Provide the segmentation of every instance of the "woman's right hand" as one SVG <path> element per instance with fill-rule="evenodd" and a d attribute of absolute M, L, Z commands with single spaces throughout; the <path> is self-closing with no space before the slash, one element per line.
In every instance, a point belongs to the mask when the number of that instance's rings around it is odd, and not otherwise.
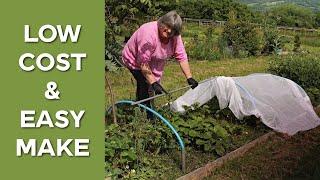
<path fill-rule="evenodd" d="M 158 94 L 162 94 L 163 93 L 168 94 L 166 90 L 157 82 L 155 82 L 151 84 L 151 85 L 154 90 L 156 95 L 157 94 L 158 96 Z"/>
<path fill-rule="evenodd" d="M 148 63 L 144 63 L 139 67 L 141 67 L 141 71 L 144 76 L 147 80 L 148 83 L 152 85 L 155 81 L 156 83 L 156 80 L 154 76 Z"/>

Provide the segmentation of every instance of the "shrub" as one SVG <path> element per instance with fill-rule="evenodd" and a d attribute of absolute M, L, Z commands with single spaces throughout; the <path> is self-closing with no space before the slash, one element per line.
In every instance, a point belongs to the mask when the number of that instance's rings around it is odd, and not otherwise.
<path fill-rule="evenodd" d="M 116 42 L 109 44 L 106 45 L 105 50 L 105 69 L 108 71 L 114 71 L 119 69 L 117 68 L 123 66 L 122 63 L 121 58 L 121 54 L 122 46 Z"/>
<path fill-rule="evenodd" d="M 319 89 L 320 91 L 320 58 L 316 56 L 308 55 L 300 56 L 294 56 L 283 59 L 276 59 L 271 61 L 269 67 L 269 71 L 273 74 L 281 76 L 292 80 L 304 88 L 309 95 L 311 100 L 314 105 L 320 104 L 319 100 L 320 96 Z"/>
<path fill-rule="evenodd" d="M 105 70 L 108 71 L 115 72 L 119 70 L 119 68 L 116 63 L 113 62 L 109 60 L 106 60 L 105 63 Z"/>
<path fill-rule="evenodd" d="M 299 35 L 295 35 L 294 46 L 293 52 L 294 51 L 295 52 L 299 52 L 301 47 L 301 43 L 300 36 Z"/>
<path fill-rule="evenodd" d="M 105 29 L 105 69 L 108 71 L 113 71 L 118 69 L 114 67 L 121 66 L 122 66 L 121 61 L 121 52 L 122 48 L 121 44 L 117 42 L 116 37 L 117 32 L 119 28 L 111 23 L 111 20 L 110 20 L 106 22 L 108 23 L 108 24 Z"/>
<path fill-rule="evenodd" d="M 162 150 L 170 149 L 176 144 L 171 132 L 160 123 L 152 123 L 144 118 L 145 114 L 141 112 L 139 108 L 131 108 L 123 105 L 122 108 L 117 108 L 118 124 L 119 125 L 107 123 L 105 130 L 105 165 L 106 175 L 116 179 L 127 178 L 136 175 L 135 171 L 149 166 L 151 159 L 146 156 L 146 154 L 157 154 Z M 108 115 L 106 119 L 111 119 Z M 144 174 L 143 172 L 139 172 L 140 174 Z M 157 166 L 152 168 L 157 169 Z M 151 168 L 146 170 L 151 171 Z"/>
<path fill-rule="evenodd" d="M 274 53 L 279 54 L 279 53 L 282 49 L 283 48 L 285 43 L 284 40 L 284 36 L 281 36 L 278 30 L 274 27 L 265 27 L 264 30 L 265 44 L 263 50 L 263 54 L 270 54 Z"/>
<path fill-rule="evenodd" d="M 262 34 L 259 29 L 255 28 L 253 24 L 246 22 L 239 22 L 235 20 L 231 20 L 226 23 L 224 30 L 222 34 L 223 41 L 226 41 L 226 44 L 229 49 L 232 49 L 232 54 L 237 57 L 239 57 L 249 55 L 256 55 L 260 54 L 264 44 L 264 38 Z M 224 51 L 224 48 L 220 50 Z"/>
<path fill-rule="evenodd" d="M 221 37 L 219 37 L 218 41 L 218 45 L 220 52 L 220 53 L 223 57 L 224 58 L 228 58 L 232 57 L 232 49 L 229 47 L 228 46 L 227 40 L 225 38 Z"/>
<path fill-rule="evenodd" d="M 188 52 L 188 56 L 191 58 L 199 60 L 217 60 L 221 57 L 219 52 L 216 46 L 216 44 L 214 36 L 213 28 L 208 28 L 206 35 L 204 40 L 200 39 L 198 35 L 196 34 L 194 35 L 192 39 L 193 43 L 186 47 Z"/>
<path fill-rule="evenodd" d="M 308 96 L 309 96 L 311 101 L 314 106 L 316 106 L 320 105 L 320 88 L 308 88 L 306 89 Z"/>

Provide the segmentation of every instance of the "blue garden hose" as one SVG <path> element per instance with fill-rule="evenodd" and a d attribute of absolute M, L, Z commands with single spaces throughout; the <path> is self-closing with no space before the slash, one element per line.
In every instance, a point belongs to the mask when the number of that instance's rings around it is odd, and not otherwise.
<path fill-rule="evenodd" d="M 165 123 L 166 127 L 167 125 L 176 137 L 180 146 L 182 155 L 182 171 L 185 172 L 185 149 L 184 142 L 183 142 L 181 137 L 180 136 L 177 132 L 175 128 L 172 126 L 170 122 L 157 112 L 154 110 L 142 104 L 136 104 L 140 107 L 147 110 L 148 111 L 152 113 L 158 117 L 161 121 Z M 117 102 L 116 101 L 115 105 L 120 104 L 130 104 L 130 105 L 134 103 L 133 101 L 127 100 L 122 100 Z M 107 112 L 109 113 L 112 107 L 110 107 Z"/>

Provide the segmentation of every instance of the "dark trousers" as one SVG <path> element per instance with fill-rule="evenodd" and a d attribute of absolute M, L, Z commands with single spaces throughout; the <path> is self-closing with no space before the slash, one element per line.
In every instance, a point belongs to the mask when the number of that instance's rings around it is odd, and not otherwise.
<path fill-rule="evenodd" d="M 134 77 L 136 81 L 137 86 L 136 91 L 136 99 L 137 101 L 145 99 L 150 97 L 149 93 L 150 85 L 148 84 L 146 79 L 142 73 L 141 70 L 130 70 L 130 71 Z M 148 111 L 147 112 L 147 118 L 150 119 L 154 119 L 154 118 L 153 114 Z M 143 104 L 150 108 L 151 108 L 151 102 L 149 101 L 145 101 L 147 102 L 141 103 Z"/>

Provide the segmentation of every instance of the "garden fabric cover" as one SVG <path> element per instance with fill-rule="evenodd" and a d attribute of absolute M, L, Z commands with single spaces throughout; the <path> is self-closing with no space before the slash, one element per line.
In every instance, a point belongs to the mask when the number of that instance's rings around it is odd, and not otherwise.
<path fill-rule="evenodd" d="M 199 103 L 199 105 L 203 105 L 211 99 L 216 96 L 219 102 L 220 109 L 228 107 L 239 120 L 246 116 L 254 115 L 262 120 L 263 123 L 276 131 L 292 135 L 298 132 L 308 130 L 317 127 L 320 123 L 320 119 L 314 111 L 309 98 L 303 89 L 293 81 L 285 78 L 269 74 L 252 74 L 244 77 L 214 77 L 200 84 L 194 89 L 189 90 L 171 104 L 171 110 L 178 112 L 184 112 L 183 106 L 191 106 L 192 104 Z"/>

